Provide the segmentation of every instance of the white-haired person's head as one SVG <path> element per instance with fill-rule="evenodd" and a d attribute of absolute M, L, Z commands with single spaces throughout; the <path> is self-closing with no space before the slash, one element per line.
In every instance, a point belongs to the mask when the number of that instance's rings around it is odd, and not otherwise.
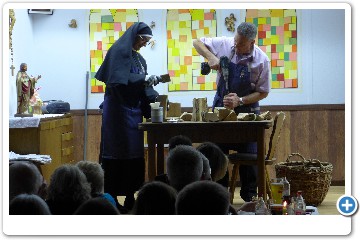
<path fill-rule="evenodd" d="M 91 187 L 86 178 L 85 174 L 77 167 L 74 165 L 66 164 L 59 167 L 55 170 L 51 176 L 50 183 L 48 189 L 48 194 L 47 203 L 53 215 L 64 215 L 73 214 L 75 211 L 82 203 L 91 198 Z"/>
<path fill-rule="evenodd" d="M 104 172 L 100 164 L 96 162 L 82 160 L 82 161 L 77 162 L 76 165 L 85 175 L 87 179 L 91 186 L 91 193 L 93 197 L 97 196 L 104 193 Z"/>

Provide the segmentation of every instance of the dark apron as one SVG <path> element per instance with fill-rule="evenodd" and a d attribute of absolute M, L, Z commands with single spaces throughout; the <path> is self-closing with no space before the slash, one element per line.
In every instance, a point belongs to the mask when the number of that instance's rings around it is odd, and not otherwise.
<path fill-rule="evenodd" d="M 235 64 L 231 62 L 229 64 L 229 77 L 228 81 L 230 93 L 236 93 L 240 97 L 246 96 L 252 93 L 251 85 L 250 72 L 247 65 L 247 61 L 243 64 Z M 246 201 L 251 201 L 252 197 L 257 195 L 257 166 L 240 165 L 239 169 L 241 185 L 240 196 Z M 234 143 L 224 144 L 218 143 L 219 146 L 224 152 L 226 154 L 231 150 L 244 153 L 257 153 L 257 145 L 255 141 L 250 143 Z M 216 95 L 214 96 L 213 111 L 215 107 L 223 107 L 223 99 L 226 94 L 225 82 L 222 75 L 218 84 Z M 234 110 L 236 114 L 241 113 L 253 113 L 260 114 L 259 102 L 254 103 L 236 107 Z M 223 181 L 228 182 L 228 174 Z"/>
<path fill-rule="evenodd" d="M 140 105 L 136 107 L 130 107 L 122 104 L 116 96 L 110 95 L 105 96 L 103 107 L 102 132 L 103 149 L 102 154 L 102 158 L 115 159 L 126 159 L 142 157 L 144 156 L 144 138 L 143 131 L 138 130 L 138 124 L 142 122 L 142 112 L 140 108 Z"/>
<path fill-rule="evenodd" d="M 228 77 L 229 91 L 231 93 L 236 93 L 240 97 L 246 96 L 252 93 L 250 76 L 250 72 L 248 71 L 248 67 L 246 63 L 242 64 L 237 64 L 230 62 L 229 65 L 229 79 Z M 223 99 L 226 94 L 225 81 L 222 75 L 217 86 L 216 96 L 214 97 L 213 108 L 213 111 L 215 107 L 223 107 Z M 241 144 L 235 143 L 237 144 L 225 144 L 232 150 L 237 150 L 238 152 L 257 153 L 257 147 L 256 143 L 251 143 Z M 254 103 L 236 107 L 234 110 L 236 114 L 243 113 L 253 113 L 260 114 L 259 106 L 259 102 Z"/>
<path fill-rule="evenodd" d="M 121 195 L 131 195 L 141 187 L 144 181 L 145 170 L 144 149 L 144 132 L 138 129 L 138 124 L 142 122 L 143 116 L 141 108 L 141 98 L 143 89 L 137 85 L 129 85 L 107 86 L 103 104 L 101 144 L 101 164 L 104 171 L 104 191 L 115 197 Z M 138 73 L 139 70 L 134 65 L 131 69 L 131 73 Z"/>

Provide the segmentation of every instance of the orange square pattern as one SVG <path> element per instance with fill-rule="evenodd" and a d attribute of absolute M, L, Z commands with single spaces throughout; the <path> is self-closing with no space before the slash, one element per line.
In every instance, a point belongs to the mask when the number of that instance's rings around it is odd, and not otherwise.
<path fill-rule="evenodd" d="M 262 50 L 266 52 L 271 62 L 272 88 L 298 88 L 297 69 L 297 29 L 296 25 L 297 21 L 296 16 L 296 11 L 291 11 L 278 9 L 274 10 L 268 9 L 270 10 L 247 10 L 246 21 L 254 23 L 258 28 L 257 43 Z"/>
<path fill-rule="evenodd" d="M 137 10 L 129 9 L 109 9 L 108 13 L 105 11 L 90 10 L 90 15 L 89 19 L 92 19 L 91 15 L 96 15 L 95 19 L 100 19 L 100 22 L 89 21 L 89 24 L 96 24 L 96 30 L 93 30 L 93 28 L 90 28 L 90 36 L 90 52 L 91 86 L 91 93 L 104 93 L 105 87 L 103 83 L 95 79 L 95 75 L 97 71 L 104 59 L 106 55 L 108 48 L 116 41 L 115 36 L 120 36 L 135 22 L 125 22 L 126 29 L 121 29 L 121 22 L 114 22 L 114 17 L 116 12 L 120 12 L 128 14 L 134 14 L 138 20 L 138 15 Z M 106 36 L 103 36 L 99 39 L 95 39 L 94 40 L 95 36 L 94 32 L 105 32 Z M 103 18 L 101 16 L 107 16 L 103 19 L 107 19 L 106 22 L 101 22 Z M 102 41 L 106 39 L 111 41 L 104 42 Z M 106 29 L 102 29 L 103 23 Z"/>
<path fill-rule="evenodd" d="M 216 35 L 216 27 L 215 16 L 216 12 L 213 10 L 201 10 L 179 9 L 171 9 L 167 11 L 168 18 L 167 26 L 180 26 L 175 29 L 177 30 L 169 29 L 167 31 L 167 37 L 168 41 L 171 41 L 171 44 L 167 44 L 168 48 L 168 71 L 173 81 L 167 85 L 169 92 L 182 91 L 216 90 L 216 85 L 214 77 L 200 75 L 200 63 L 205 60 L 195 51 L 192 45 L 193 40 L 204 36 L 215 37 Z M 213 89 L 208 89 L 210 84 Z M 182 45 L 181 49 L 177 48 Z"/>

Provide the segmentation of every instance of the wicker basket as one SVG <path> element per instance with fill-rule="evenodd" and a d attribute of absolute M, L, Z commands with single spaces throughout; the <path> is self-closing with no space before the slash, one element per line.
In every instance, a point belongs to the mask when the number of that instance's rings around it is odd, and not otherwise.
<path fill-rule="evenodd" d="M 312 159 L 306 160 L 301 154 L 297 153 L 292 153 L 287 158 L 286 162 L 282 162 L 275 164 L 276 176 L 278 178 L 282 177 L 286 177 L 290 184 L 291 195 L 296 197 L 296 191 L 301 190 L 306 203 L 306 204 L 316 206 L 320 205 L 326 196 L 330 186 L 332 175 L 333 167 L 331 163 L 325 162 L 321 162 L 316 159 Z M 290 159 L 297 156 L 297 157 L 301 157 L 302 161 L 290 161 Z"/>

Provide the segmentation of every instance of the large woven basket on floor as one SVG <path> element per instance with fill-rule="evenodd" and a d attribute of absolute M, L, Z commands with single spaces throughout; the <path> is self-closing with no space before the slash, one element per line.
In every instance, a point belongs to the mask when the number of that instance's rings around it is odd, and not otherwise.
<path fill-rule="evenodd" d="M 316 159 L 312 159 L 306 160 L 301 154 L 297 153 L 292 153 L 287 158 L 286 162 L 282 162 L 275 164 L 276 176 L 277 178 L 286 177 L 290 184 L 291 196 L 296 196 L 296 191 L 301 190 L 306 203 L 306 205 L 311 205 L 316 206 L 320 205 L 326 196 L 328 192 L 331 183 L 333 167 L 331 163 L 325 162 L 321 162 Z M 291 161 L 289 160 L 294 157 L 300 157 L 303 161 Z"/>

